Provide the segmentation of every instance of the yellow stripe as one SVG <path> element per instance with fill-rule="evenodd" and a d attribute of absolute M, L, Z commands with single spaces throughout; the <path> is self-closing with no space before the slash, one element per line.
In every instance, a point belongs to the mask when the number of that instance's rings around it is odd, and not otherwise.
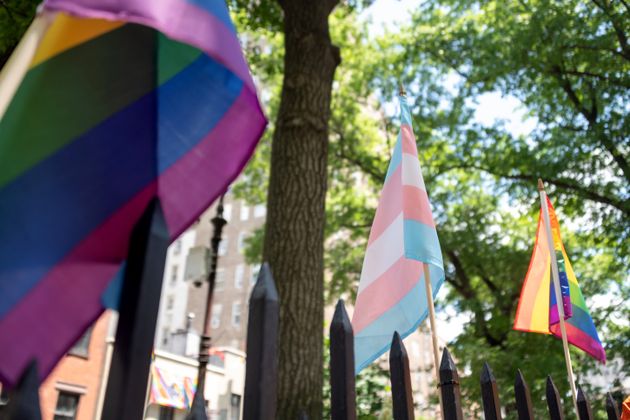
<path fill-rule="evenodd" d="M 123 25 L 125 22 L 103 20 L 99 19 L 85 19 L 73 17 L 67 14 L 59 13 L 43 39 L 31 63 L 30 68 L 34 67 L 43 62 L 69 49 L 102 35 Z"/>
<path fill-rule="evenodd" d="M 531 321 L 530 330 L 542 333 L 549 333 L 549 311 L 550 289 L 550 274 L 551 267 L 549 258 L 547 258 L 545 271 L 543 277 L 540 282 L 533 305 L 532 316 Z"/>

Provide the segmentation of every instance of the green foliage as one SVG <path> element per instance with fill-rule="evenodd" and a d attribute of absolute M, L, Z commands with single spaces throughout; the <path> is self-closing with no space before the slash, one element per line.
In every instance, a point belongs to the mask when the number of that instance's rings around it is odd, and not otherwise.
<path fill-rule="evenodd" d="M 40 1 L 26 0 L 2 0 L 0 3 L 0 69 L 2 67 L 28 27 L 34 16 L 36 7 Z"/>

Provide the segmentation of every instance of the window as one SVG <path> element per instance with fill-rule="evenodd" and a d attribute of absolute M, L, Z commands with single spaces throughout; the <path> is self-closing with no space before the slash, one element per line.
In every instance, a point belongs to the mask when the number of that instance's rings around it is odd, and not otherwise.
<path fill-rule="evenodd" d="M 54 420 L 72 420 L 76 419 L 77 412 L 80 395 L 63 391 L 59 391 L 59 395 L 54 413 Z"/>
<path fill-rule="evenodd" d="M 230 221 L 231 217 L 232 209 L 232 204 L 226 204 L 225 203 L 224 208 L 223 216 L 226 221 Z"/>
<path fill-rule="evenodd" d="M 220 291 L 224 289 L 225 279 L 225 270 L 222 268 L 218 268 L 216 269 L 215 282 L 215 286 L 214 291 Z"/>
<path fill-rule="evenodd" d="M 173 407 L 161 406 L 160 405 L 159 416 L 159 420 L 173 420 L 174 418 L 175 409 Z"/>
<path fill-rule="evenodd" d="M 174 305 L 174 298 L 172 295 L 168 295 L 170 296 L 167 296 L 166 309 L 168 310 L 172 310 Z"/>
<path fill-rule="evenodd" d="M 231 396 L 230 400 L 231 408 L 231 420 L 239 420 L 240 416 L 241 396 L 242 395 L 232 393 Z"/>
<path fill-rule="evenodd" d="M 248 238 L 247 232 L 240 232 L 238 239 L 237 247 L 240 254 L 241 253 L 242 254 L 245 248 L 246 242 L 247 236 Z"/>
<path fill-rule="evenodd" d="M 89 345 L 92 329 L 92 327 L 90 327 L 68 352 L 71 355 L 87 358 L 88 356 Z"/>
<path fill-rule="evenodd" d="M 241 202 L 240 215 L 241 222 L 242 221 L 244 221 L 248 219 L 249 215 L 249 206 L 248 206 L 243 202 Z"/>
<path fill-rule="evenodd" d="M 162 335 L 162 345 L 164 346 L 168 344 L 169 336 L 169 329 L 167 328 L 163 328 Z"/>
<path fill-rule="evenodd" d="M 240 289 L 243 287 L 244 269 L 244 265 L 242 264 L 238 264 L 235 269 L 235 271 L 234 284 L 235 288 Z"/>
<path fill-rule="evenodd" d="M 234 302 L 232 306 L 232 325 L 238 327 L 240 326 L 241 320 L 241 303 L 239 302 Z"/>
<path fill-rule="evenodd" d="M 250 283 L 252 286 L 256 284 L 258 276 L 260 271 L 261 266 L 260 264 L 256 264 L 251 266 L 251 270 Z"/>
<path fill-rule="evenodd" d="M 226 237 L 222 239 L 219 244 L 218 253 L 219 256 L 224 256 L 227 254 L 228 250 L 228 246 L 229 242 L 227 237 Z"/>
<path fill-rule="evenodd" d="M 215 329 L 219 328 L 221 324 L 222 304 L 213 304 L 212 307 L 211 328 Z"/>
<path fill-rule="evenodd" d="M 254 207 L 254 218 L 266 217 L 266 206 L 263 204 L 259 204 Z"/>
<path fill-rule="evenodd" d="M 178 273 L 179 269 L 178 265 L 173 265 L 171 268 L 171 273 L 170 280 L 171 284 L 175 284 L 177 281 Z"/>
<path fill-rule="evenodd" d="M 182 243 L 181 239 L 177 239 L 173 244 L 173 255 L 179 255 L 181 252 L 182 247 Z"/>

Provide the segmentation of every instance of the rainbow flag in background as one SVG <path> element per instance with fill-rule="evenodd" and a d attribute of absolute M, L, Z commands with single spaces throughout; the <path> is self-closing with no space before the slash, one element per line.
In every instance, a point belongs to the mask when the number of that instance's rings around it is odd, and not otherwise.
<path fill-rule="evenodd" d="M 46 0 L 43 13 L 55 15 L 24 78 L 0 123 L 0 322 L 0 382 L 14 384 L 29 361 L 36 358 L 43 379 L 89 325 L 102 313 L 104 294 L 126 257 L 130 232 L 151 199 L 160 197 L 171 239 L 177 237 L 224 191 L 246 164 L 267 124 L 225 3 L 215 0 Z"/>
<path fill-rule="evenodd" d="M 194 396 L 196 388 L 196 384 L 192 378 L 173 372 L 159 368 L 153 364 L 151 366 L 151 381 L 149 399 L 150 403 L 186 410 L 191 406 Z"/>
<path fill-rule="evenodd" d="M 535 246 L 521 293 L 513 329 L 521 331 L 548 334 L 561 338 L 558 310 L 551 274 L 551 255 L 547 245 L 548 241 L 541 210 L 539 217 Z M 559 223 L 551 202 L 547 197 L 547 202 L 554 247 L 557 258 L 565 316 L 565 324 L 568 342 L 581 349 L 602 363 L 606 362 L 606 355 L 586 305 L 575 275 L 561 239 Z"/>
<path fill-rule="evenodd" d="M 442 255 L 427 193 L 418 159 L 416 143 L 411 124 L 411 117 L 405 97 L 400 96 L 401 128 L 389 166 L 379 203 L 368 240 L 352 322 L 355 338 L 355 371 L 359 372 L 377 358 L 389 350 L 394 332 L 398 331 L 403 339 L 417 329 L 428 313 L 428 309 L 424 281 L 424 265 L 428 263 L 434 298 L 444 280 Z"/>

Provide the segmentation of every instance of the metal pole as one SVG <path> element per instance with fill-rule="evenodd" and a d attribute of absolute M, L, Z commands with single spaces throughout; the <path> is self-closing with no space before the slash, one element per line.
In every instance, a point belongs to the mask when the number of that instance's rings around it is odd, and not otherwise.
<path fill-rule="evenodd" d="M 222 195 L 219 200 L 216 215 L 211 221 L 214 228 L 213 235 L 211 239 L 211 252 L 210 265 L 207 278 L 208 285 L 205 310 L 204 317 L 204 321 L 200 343 L 198 359 L 199 365 L 198 364 L 197 387 L 195 397 L 193 401 L 193 406 L 195 406 L 195 402 L 205 404 L 204 392 L 205 388 L 205 381 L 207 366 L 209 359 L 209 351 L 211 342 L 211 338 L 209 334 L 212 300 L 215 283 L 218 260 L 218 251 L 220 242 L 222 238 L 222 231 L 227 222 L 223 217 L 223 203 L 225 195 Z M 191 414 L 195 411 L 191 408 Z"/>
<path fill-rule="evenodd" d="M 571 360 L 568 345 L 567 335 L 565 325 L 564 312 L 564 308 L 559 278 L 559 275 L 553 237 L 550 223 L 546 192 L 545 193 L 543 181 L 539 178 L 538 183 L 538 188 L 541 202 L 541 206 L 551 262 L 551 268 L 554 287 L 554 291 L 558 310 L 561 333 L 567 372 L 568 374 L 572 395 L 573 403 L 575 411 L 578 416 L 577 395 Z"/>

